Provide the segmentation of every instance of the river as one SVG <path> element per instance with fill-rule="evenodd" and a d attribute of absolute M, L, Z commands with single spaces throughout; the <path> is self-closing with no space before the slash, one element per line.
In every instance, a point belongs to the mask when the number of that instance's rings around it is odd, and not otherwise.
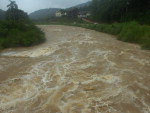
<path fill-rule="evenodd" d="M 150 51 L 141 50 L 139 45 L 118 41 L 114 36 L 82 28 L 65 26 L 51 25 L 38 25 L 45 33 L 47 39 L 45 43 L 32 47 L 24 48 L 12 48 L 4 50 L 0 53 L 0 113 L 150 113 Z"/>

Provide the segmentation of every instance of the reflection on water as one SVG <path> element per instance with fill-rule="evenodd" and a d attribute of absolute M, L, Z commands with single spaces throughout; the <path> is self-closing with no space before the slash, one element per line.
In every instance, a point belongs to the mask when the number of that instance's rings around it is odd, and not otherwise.
<path fill-rule="evenodd" d="M 150 82 L 149 84 L 150 76 L 150 55 L 149 51 L 140 50 L 138 46 L 118 41 L 112 36 L 80 28 L 60 26 L 39 26 L 46 32 L 47 42 L 44 44 L 26 49 L 15 49 L 3 51 L 0 58 L 0 77 L 4 79 L 0 79 L 0 112 L 5 113 L 149 113 L 150 111 Z"/>

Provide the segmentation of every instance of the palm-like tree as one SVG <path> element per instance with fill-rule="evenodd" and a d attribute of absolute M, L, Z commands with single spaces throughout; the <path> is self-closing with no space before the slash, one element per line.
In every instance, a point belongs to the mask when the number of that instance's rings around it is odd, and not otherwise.
<path fill-rule="evenodd" d="M 8 9 L 6 15 L 7 15 L 7 19 L 16 21 L 18 19 L 16 19 L 18 16 L 18 6 L 15 1 L 9 0 L 10 4 L 7 5 Z"/>
<path fill-rule="evenodd" d="M 10 9 L 18 9 L 18 7 L 15 1 L 9 0 L 10 2 L 11 3 L 8 5 L 6 6 Z"/>
<path fill-rule="evenodd" d="M 8 10 L 6 12 L 6 18 L 7 20 L 16 21 L 14 22 L 19 21 L 28 21 L 28 17 L 26 13 L 23 11 L 19 9 L 18 10 L 18 6 L 15 1 L 9 0 L 10 4 L 8 6 L 7 4 Z"/>

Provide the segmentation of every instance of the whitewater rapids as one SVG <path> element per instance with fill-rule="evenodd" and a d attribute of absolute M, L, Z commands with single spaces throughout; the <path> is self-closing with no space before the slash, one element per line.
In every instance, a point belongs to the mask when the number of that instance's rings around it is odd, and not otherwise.
<path fill-rule="evenodd" d="M 45 32 L 47 40 L 42 44 L 34 47 L 24 48 L 6 49 L 0 53 L 0 113 L 150 113 L 150 51 L 143 50 L 142 51 L 138 45 L 118 41 L 114 36 L 90 30 L 82 28 L 65 26 L 45 25 L 38 26 Z"/>

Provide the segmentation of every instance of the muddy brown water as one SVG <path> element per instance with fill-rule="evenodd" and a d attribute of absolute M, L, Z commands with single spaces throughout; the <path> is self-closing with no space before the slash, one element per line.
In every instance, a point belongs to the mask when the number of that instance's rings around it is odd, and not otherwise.
<path fill-rule="evenodd" d="M 82 28 L 74 27 L 49 25 L 51 26 L 40 25 L 42 26 L 39 26 L 46 34 L 47 41 L 40 45 L 27 48 L 22 48 L 8 49 L 1 52 L 0 57 L 0 113 L 150 113 L 150 52 L 145 50 L 141 50 L 139 46 L 134 44 L 131 44 L 119 41 L 113 36 L 106 34 Z"/>

